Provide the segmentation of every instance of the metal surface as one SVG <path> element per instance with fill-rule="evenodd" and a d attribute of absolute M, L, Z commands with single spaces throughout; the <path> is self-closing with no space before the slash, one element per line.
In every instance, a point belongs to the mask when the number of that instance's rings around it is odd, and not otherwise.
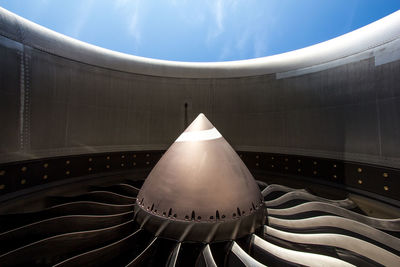
<path fill-rule="evenodd" d="M 217 264 L 216 264 L 210 249 L 210 246 L 207 244 L 204 248 L 202 252 L 202 256 L 204 260 L 205 264 L 206 267 L 217 267 Z"/>
<path fill-rule="evenodd" d="M 302 189 L 296 189 L 281 185 L 276 184 L 272 184 L 270 185 L 266 185 L 268 186 L 264 189 L 263 189 L 261 193 L 262 193 L 263 197 L 266 197 L 273 192 L 289 192 L 303 190 L 301 191 L 307 192 Z"/>
<path fill-rule="evenodd" d="M 309 202 L 297 206 L 284 209 L 276 209 L 268 208 L 268 214 L 272 216 L 291 216 L 309 212 L 317 212 L 328 213 L 347 218 L 356 221 L 360 222 L 375 228 L 384 230 L 393 231 L 400 231 L 400 219 L 383 219 L 370 217 L 356 213 L 334 205 L 328 203 L 316 202 Z"/>
<path fill-rule="evenodd" d="M 275 229 L 265 225 L 264 234 L 269 235 L 285 240 L 296 243 L 320 245 L 336 247 L 345 249 L 356 253 L 374 261 L 385 266 L 400 266 L 400 257 L 380 247 L 365 241 L 352 237 L 344 235 L 336 234 L 305 234 L 291 233 Z"/>
<path fill-rule="evenodd" d="M 242 61 L 196 63 L 198 62 L 178 62 L 152 59 L 129 55 L 94 46 L 55 32 L 20 17 L 1 8 L 0 24 L 4 25 L 0 31 L 0 34 L 14 40 L 22 42 L 37 49 L 85 63 L 122 71 L 157 76 L 196 78 L 220 78 L 253 76 L 271 73 L 283 73 L 294 70 L 327 63 L 359 53 L 392 41 L 400 36 L 400 29 L 396 26 L 400 25 L 400 12 L 396 12 L 381 20 L 339 37 L 316 45 L 279 55 Z"/>
<path fill-rule="evenodd" d="M 346 267 L 355 266 L 344 261 L 331 257 L 310 253 L 291 250 L 277 246 L 262 239 L 255 235 L 253 235 L 252 241 L 254 245 L 258 247 L 266 252 L 275 256 L 279 258 L 284 261 L 302 265 L 303 266 L 322 266 L 320 267 L 329 266 L 348 266 Z"/>
<path fill-rule="evenodd" d="M 317 201 L 322 202 L 329 203 L 333 205 L 345 208 L 352 208 L 356 207 L 356 205 L 353 201 L 349 199 L 337 200 L 333 200 L 327 199 L 313 195 L 309 193 L 304 190 L 296 190 L 287 193 L 280 197 L 276 199 L 264 202 L 265 204 L 268 208 L 278 206 L 290 201 L 295 200 Z"/>
<path fill-rule="evenodd" d="M 356 233 L 378 242 L 396 250 L 400 252 L 400 239 L 393 236 L 382 231 L 376 229 L 372 227 L 356 221 L 340 217 L 334 216 L 319 216 L 310 218 L 302 219 L 289 220 L 276 218 L 269 216 L 268 221 L 268 225 L 273 227 L 277 227 L 284 228 L 290 230 L 305 230 L 322 228 L 326 229 L 326 227 L 343 229 L 351 232 Z"/>
<path fill-rule="evenodd" d="M 179 240 L 187 227 L 191 228 L 185 239 L 200 241 L 205 241 L 231 239 L 250 233 L 260 226 L 264 216 L 262 196 L 259 188 L 249 171 L 236 153 L 203 114 L 200 114 L 167 151 L 149 174 L 137 197 L 137 220 L 140 224 L 147 216 L 149 218 L 144 227 L 152 232 L 160 226 L 165 225 L 161 234 Z"/>
<path fill-rule="evenodd" d="M 95 47 L 61 35 L 27 21 L 0 8 L 0 51 L 2 62 L 0 69 L 0 163 L 85 153 L 136 150 L 164 150 L 184 127 L 185 119 L 190 120 L 201 111 L 205 113 L 237 150 L 267 152 L 338 159 L 400 168 L 399 133 L 400 122 L 399 109 L 399 38 L 400 12 L 396 13 L 361 29 L 327 42 L 281 55 L 239 62 L 195 63 L 167 62 L 140 58 Z M 374 187 L 364 181 L 363 186 Z"/>
<path fill-rule="evenodd" d="M 232 243 L 231 252 L 241 261 L 244 266 L 263 267 L 265 267 L 266 266 L 262 264 L 253 258 L 248 254 L 234 241 Z"/>

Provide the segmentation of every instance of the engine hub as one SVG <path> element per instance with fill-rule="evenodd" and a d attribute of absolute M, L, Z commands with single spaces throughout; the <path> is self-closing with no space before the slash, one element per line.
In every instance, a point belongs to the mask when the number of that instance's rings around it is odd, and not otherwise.
<path fill-rule="evenodd" d="M 234 150 L 204 115 L 200 114 L 192 123 L 178 138 L 165 153 L 148 176 L 137 197 L 136 214 L 136 221 L 147 230 L 163 237 L 184 241 L 210 242 L 235 239 L 251 233 L 264 224 L 265 212 L 263 206 L 263 200 L 260 190 L 248 169 Z"/>

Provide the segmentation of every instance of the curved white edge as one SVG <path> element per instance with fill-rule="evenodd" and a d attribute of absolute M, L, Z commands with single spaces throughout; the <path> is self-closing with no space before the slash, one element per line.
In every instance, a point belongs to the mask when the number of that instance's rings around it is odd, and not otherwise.
<path fill-rule="evenodd" d="M 213 128 L 208 130 L 196 131 L 183 132 L 176 140 L 175 142 L 193 142 L 202 141 L 213 140 L 217 139 L 222 138 L 222 136 L 215 127 Z"/>
<path fill-rule="evenodd" d="M 400 231 L 400 218 L 396 219 L 383 219 L 365 216 L 338 206 L 327 203 L 312 201 L 314 202 L 309 202 L 292 207 L 281 209 L 268 208 L 267 211 L 270 216 L 292 216 L 294 215 L 312 211 L 319 211 L 332 214 L 354 220 L 370 226 L 376 228 L 384 230 L 393 231 Z"/>
<path fill-rule="evenodd" d="M 314 254 L 310 253 L 291 250 L 277 246 L 262 239 L 255 235 L 253 235 L 253 241 L 254 245 L 271 254 L 279 258 L 293 263 L 300 264 L 306 266 L 319 266 L 323 267 L 328 266 L 345 266 L 349 267 L 354 265 L 338 259 L 331 257 L 323 255 Z"/>
<path fill-rule="evenodd" d="M 296 219 L 290 220 L 286 219 L 282 219 L 269 216 L 268 219 L 268 224 L 273 227 L 282 227 L 286 229 L 290 229 L 303 230 L 319 228 L 324 227 L 330 227 L 342 229 L 355 233 L 362 235 L 394 249 L 400 252 L 400 239 L 399 239 L 384 232 L 367 225 L 354 220 L 349 219 L 335 216 L 326 215 L 303 219 Z"/>
<path fill-rule="evenodd" d="M 271 184 L 264 188 L 261 193 L 263 197 L 265 197 L 269 195 L 270 193 L 275 192 L 289 192 L 293 191 L 298 190 L 306 192 L 304 189 L 296 189 L 282 185 L 276 184 Z"/>
<path fill-rule="evenodd" d="M 160 60 L 135 56 L 113 51 L 83 42 L 53 31 L 23 18 L 0 7 L 0 34 L 6 37 L 43 51 L 63 57 L 81 62 L 115 70 L 147 75 L 168 77 L 191 78 L 220 78 L 252 76 L 276 73 L 283 73 L 322 64 L 351 56 L 383 45 L 400 37 L 400 11 L 395 12 L 375 22 L 354 31 L 324 42 L 294 51 L 272 56 L 239 61 L 219 62 L 184 62 Z M 17 28 L 22 29 L 17 32 Z"/>
<path fill-rule="evenodd" d="M 217 267 L 217 264 L 216 264 L 212 254 L 211 250 L 209 246 L 209 244 L 208 244 L 204 247 L 203 251 L 203 255 L 204 259 L 206 262 L 207 267 Z"/>
<path fill-rule="evenodd" d="M 264 234 L 285 240 L 291 242 L 303 244 L 317 245 L 337 247 L 351 251 L 363 256 L 385 266 L 391 266 L 395 267 L 400 266 L 400 257 L 390 252 L 375 245 L 359 239 L 353 237 L 337 234 L 303 234 L 291 233 L 275 229 L 269 226 L 264 226 Z"/>
<path fill-rule="evenodd" d="M 329 203 L 333 205 L 348 209 L 355 208 L 356 204 L 351 200 L 347 198 L 342 200 L 333 200 L 320 197 L 311 194 L 303 190 L 295 190 L 286 193 L 283 195 L 275 199 L 267 201 L 264 201 L 265 206 L 268 208 L 275 207 L 288 202 L 292 200 L 296 200 L 317 201 L 322 202 Z"/>
<path fill-rule="evenodd" d="M 232 253 L 236 255 L 244 265 L 248 266 L 257 267 L 264 267 L 266 266 L 257 261 L 249 255 L 234 241 L 231 249 Z"/>

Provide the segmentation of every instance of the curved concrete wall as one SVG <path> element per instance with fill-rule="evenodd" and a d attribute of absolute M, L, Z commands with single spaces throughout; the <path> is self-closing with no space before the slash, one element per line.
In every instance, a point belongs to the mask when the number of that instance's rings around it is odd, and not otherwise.
<path fill-rule="evenodd" d="M 184 128 L 186 102 L 188 121 L 202 111 L 237 150 L 307 155 L 349 160 L 400 168 L 400 11 L 356 31 L 317 45 L 275 56 L 242 61 L 210 63 L 169 62 L 127 55 L 86 44 L 46 29 L 0 8 L 0 163 L 52 156 L 98 152 L 132 150 L 166 149 Z"/>

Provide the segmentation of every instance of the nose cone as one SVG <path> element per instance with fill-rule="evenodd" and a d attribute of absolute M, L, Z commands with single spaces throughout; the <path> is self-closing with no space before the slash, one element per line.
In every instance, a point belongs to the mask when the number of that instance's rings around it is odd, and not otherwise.
<path fill-rule="evenodd" d="M 138 196 L 138 208 L 147 213 L 149 222 L 145 223 L 149 225 L 154 224 L 154 219 L 161 221 L 168 220 L 167 224 L 173 224 L 179 223 L 181 228 L 185 225 L 201 224 L 210 226 L 214 224 L 227 226 L 229 223 L 236 226 L 235 235 L 240 233 L 238 226 L 245 219 L 249 221 L 248 229 L 242 232 L 248 232 L 258 224 L 253 221 L 255 215 L 261 208 L 263 203 L 261 193 L 253 177 L 238 155 L 218 131 L 204 115 L 200 114 L 185 131 L 181 134 L 158 162 L 147 178 Z M 228 229 L 215 230 L 214 236 L 207 239 L 232 239 L 233 236 L 218 237 L 219 231 L 227 232 Z M 192 234 L 196 227 L 191 226 L 191 240 L 204 241 L 200 234 Z M 158 225 L 153 225 L 152 230 L 156 229 Z M 181 239 L 180 235 L 172 238 Z M 182 234 L 178 231 L 177 235 Z"/>

